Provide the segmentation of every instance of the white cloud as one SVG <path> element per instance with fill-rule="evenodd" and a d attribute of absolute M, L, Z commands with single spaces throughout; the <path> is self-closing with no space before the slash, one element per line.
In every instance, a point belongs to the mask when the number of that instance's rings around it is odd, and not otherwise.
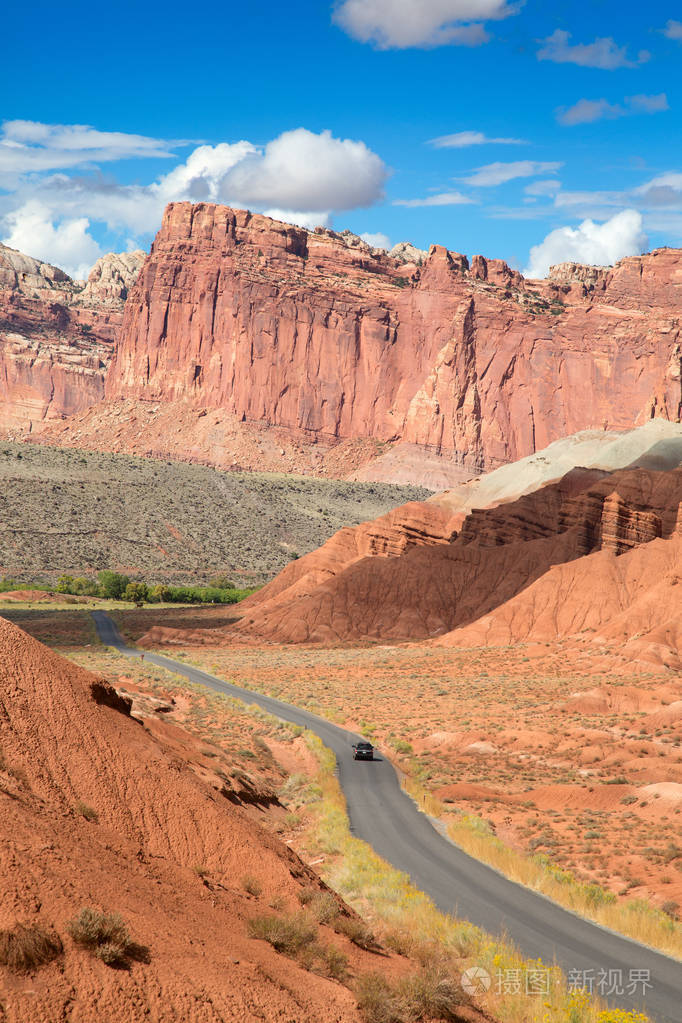
<path fill-rule="evenodd" d="M 295 225 L 309 230 L 313 230 L 317 227 L 331 227 L 331 211 L 324 211 L 318 212 L 286 210 L 274 208 L 262 210 L 264 215 L 276 220 Z"/>
<path fill-rule="evenodd" d="M 627 113 L 621 105 L 611 104 L 604 98 L 596 100 L 581 99 L 569 108 L 560 110 L 557 115 L 557 119 L 562 125 L 571 126 L 586 123 L 592 123 L 604 119 L 613 119 L 623 116 Z"/>
<path fill-rule="evenodd" d="M 643 50 L 639 52 L 636 61 L 630 60 L 627 55 L 627 46 L 619 47 L 612 37 L 601 37 L 588 44 L 570 44 L 571 33 L 558 29 L 543 41 L 544 45 L 537 53 L 538 60 L 547 60 L 558 63 L 573 63 L 581 66 L 612 70 L 623 67 L 634 67 L 647 61 L 650 57 L 648 51 Z"/>
<path fill-rule="evenodd" d="M 682 173 L 676 172 L 666 172 L 635 188 L 633 193 L 643 205 L 650 209 L 660 209 L 664 208 L 682 210 Z"/>
<path fill-rule="evenodd" d="M 361 141 L 334 138 L 328 130 L 317 135 L 302 128 L 284 133 L 262 148 L 247 141 L 198 146 L 179 165 L 149 184 L 124 185 L 99 173 L 36 173 L 35 161 L 0 197 L 0 230 L 15 232 L 29 253 L 45 259 L 62 259 L 59 265 L 73 269 L 89 258 L 90 223 L 104 223 L 108 230 L 132 236 L 139 247 L 139 238 L 158 230 L 165 205 L 170 201 L 221 202 L 249 208 L 305 227 L 330 226 L 333 211 L 371 205 L 382 197 L 388 170 L 382 160 Z M 78 154 L 86 170 L 102 134 L 90 128 L 42 125 L 31 122 L 9 122 L 12 145 L 35 147 L 49 139 L 49 149 L 44 147 L 45 167 L 59 165 L 58 153 Z M 136 144 L 149 156 L 156 140 L 109 133 L 107 159 L 114 159 L 113 152 L 128 156 Z M 21 224 L 26 224 L 26 205 L 39 203 L 42 227 L 35 234 L 43 248 L 28 247 L 32 237 L 14 223 L 20 209 Z M 64 245 L 70 239 L 75 254 L 69 255 Z"/>
<path fill-rule="evenodd" d="M 442 136 L 429 140 L 428 144 L 436 148 L 463 148 L 478 145 L 488 144 L 509 145 L 519 145 L 528 144 L 523 139 L 500 137 L 487 137 L 483 132 L 470 130 Z"/>
<path fill-rule="evenodd" d="M 560 109 L 557 114 L 557 120 L 562 124 L 569 126 L 586 123 L 591 123 L 604 119 L 613 119 L 635 114 L 653 114 L 670 109 L 665 93 L 653 95 L 636 95 L 626 98 L 623 105 L 609 103 L 606 99 L 592 100 L 582 99 L 568 109 Z"/>
<path fill-rule="evenodd" d="M 116 132 L 104 132 L 85 125 L 55 125 L 23 120 L 4 121 L 0 129 L 0 172 L 18 174 L 34 171 L 44 171 L 112 161 L 127 158 L 148 158 L 171 157 L 170 150 L 175 143 L 139 135 Z"/>
<path fill-rule="evenodd" d="M 40 260 L 59 266 L 71 276 L 80 279 L 86 278 L 92 265 L 102 253 L 98 243 L 88 234 L 89 224 L 88 218 L 66 219 L 55 225 L 52 220 L 50 210 L 37 200 L 29 201 L 5 218 L 10 233 L 2 239 L 4 244 Z"/>
<path fill-rule="evenodd" d="M 219 193 L 227 174 L 241 162 L 259 153 L 258 149 L 249 142 L 241 141 L 233 144 L 221 143 L 215 146 L 203 145 L 193 150 L 185 162 L 176 167 L 156 183 L 150 187 L 163 203 L 182 197 L 199 201 L 215 201 L 219 199 Z"/>
<path fill-rule="evenodd" d="M 676 41 L 682 41 L 682 22 L 671 19 L 667 23 L 665 29 L 661 30 L 665 36 Z"/>
<path fill-rule="evenodd" d="M 643 232 L 642 216 L 637 210 L 629 209 L 620 212 L 601 224 L 589 219 L 585 220 L 576 228 L 565 226 L 550 232 L 540 244 L 531 248 L 528 267 L 524 272 L 526 276 L 536 278 L 546 276 L 551 265 L 563 262 L 575 262 L 593 265 L 611 265 L 624 257 L 640 254 L 649 243 Z"/>
<path fill-rule="evenodd" d="M 561 188 L 561 183 L 555 179 L 544 179 L 528 184 L 523 191 L 530 196 L 552 196 L 559 192 Z"/>
<path fill-rule="evenodd" d="M 564 165 L 559 162 L 517 161 L 515 162 L 497 162 L 477 168 L 470 176 L 463 179 L 465 183 L 475 186 L 484 187 L 496 186 L 514 179 L 554 173 Z"/>
<path fill-rule="evenodd" d="M 459 192 L 446 192 L 432 195 L 424 198 L 404 199 L 399 199 L 393 200 L 393 205 L 411 208 L 471 204 L 473 200 Z"/>
<path fill-rule="evenodd" d="M 241 202 L 249 206 L 276 205 L 286 209 L 312 211 L 345 210 L 371 205 L 382 197 L 387 171 L 384 162 L 361 141 L 334 138 L 329 130 L 316 134 L 301 127 L 284 133 L 266 145 L 263 151 L 256 150 L 247 154 L 227 172 L 219 189 L 224 200 Z"/>
<path fill-rule="evenodd" d="M 650 114 L 669 110 L 669 106 L 666 93 L 652 95 L 645 95 L 641 94 L 632 96 L 626 98 L 626 102 L 630 107 L 632 112 Z"/>
<path fill-rule="evenodd" d="M 342 0 L 334 9 L 333 20 L 352 37 L 362 42 L 374 44 L 379 49 L 440 46 L 449 44 L 476 45 L 486 42 L 489 38 L 482 24 L 485 20 L 499 20 L 516 13 L 520 5 L 510 5 L 504 0 Z"/>
<path fill-rule="evenodd" d="M 381 232 L 372 233 L 370 232 L 363 232 L 360 236 L 366 243 L 373 247 L 388 250 L 391 248 L 391 243 L 388 236 Z"/>

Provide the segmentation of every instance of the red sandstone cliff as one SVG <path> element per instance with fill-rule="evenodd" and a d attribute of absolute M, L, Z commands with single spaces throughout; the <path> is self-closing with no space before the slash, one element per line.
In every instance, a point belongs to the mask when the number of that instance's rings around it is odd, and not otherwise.
<path fill-rule="evenodd" d="M 140 252 L 104 256 L 96 263 L 86 284 L 74 281 L 59 269 L 0 244 L 0 432 L 29 431 L 45 420 L 67 416 L 101 401 L 104 391 L 104 379 L 120 324 L 127 292 L 145 256 Z"/>
<path fill-rule="evenodd" d="M 682 251 L 666 249 L 622 261 L 611 270 L 562 264 L 548 281 L 528 281 L 499 261 L 465 257 L 434 245 L 423 260 L 408 262 L 373 249 L 353 237 L 319 230 L 313 233 L 260 216 L 215 205 L 178 203 L 168 206 L 159 235 L 127 302 L 120 341 L 105 384 L 108 399 L 178 400 L 225 410 L 242 420 L 276 425 L 311 440 L 367 438 L 421 445 L 483 467 L 515 459 L 586 427 L 624 428 L 656 416 L 678 420 L 682 409 L 682 346 L 678 316 L 682 303 Z"/>

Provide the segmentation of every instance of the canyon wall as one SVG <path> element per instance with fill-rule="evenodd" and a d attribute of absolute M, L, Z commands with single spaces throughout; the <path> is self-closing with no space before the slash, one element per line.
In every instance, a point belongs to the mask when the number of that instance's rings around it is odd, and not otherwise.
<path fill-rule="evenodd" d="M 120 340 L 106 380 L 108 400 L 186 401 L 205 408 L 220 408 L 239 419 L 282 427 L 305 439 L 324 441 L 371 437 L 379 441 L 399 441 L 450 456 L 478 470 L 525 456 L 558 438 L 586 428 L 628 428 L 656 416 L 679 421 L 682 405 L 680 314 L 682 307 L 682 251 L 666 249 L 624 260 L 611 269 L 560 264 L 545 282 L 527 280 L 498 260 L 464 256 L 433 245 L 427 254 L 405 245 L 388 254 L 372 248 L 354 236 L 319 229 L 310 232 L 257 215 L 209 204 L 175 203 L 167 207 L 160 232 L 127 301 Z"/>
<path fill-rule="evenodd" d="M 105 377 L 121 322 L 127 292 L 143 262 L 144 253 L 109 254 L 97 261 L 87 282 L 77 282 L 57 268 L 0 244 L 0 431 L 6 434 L 29 432 L 47 419 L 58 419 L 93 405 L 103 398 Z"/>

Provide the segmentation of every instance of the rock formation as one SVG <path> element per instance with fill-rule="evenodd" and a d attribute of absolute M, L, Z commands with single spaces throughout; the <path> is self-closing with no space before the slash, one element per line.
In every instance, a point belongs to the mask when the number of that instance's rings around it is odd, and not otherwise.
<path fill-rule="evenodd" d="M 5 389 L 0 409 L 0 429 L 45 429 L 46 440 L 206 461 L 226 467 L 259 468 L 257 431 L 278 431 L 275 447 L 286 453 L 269 468 L 423 484 L 438 488 L 528 455 L 557 439 L 587 428 L 626 429 L 655 417 L 679 421 L 682 408 L 682 250 L 664 249 L 622 261 L 612 268 L 557 264 L 546 281 L 527 280 L 500 260 L 464 256 L 434 244 L 427 253 L 403 242 L 386 253 L 347 231 L 306 230 L 242 211 L 209 204 L 175 203 L 167 207 L 161 228 L 135 284 L 142 253 L 105 256 L 83 287 L 58 270 L 5 248 L 0 249 L 0 352 Z"/>
<path fill-rule="evenodd" d="M 101 400 L 104 392 L 104 379 L 122 317 L 125 296 L 144 259 L 142 252 L 103 256 L 93 268 L 87 283 L 77 282 L 57 268 L 0 244 L 0 431 L 7 432 L 29 431 L 46 419 L 70 415 Z"/>
<path fill-rule="evenodd" d="M 670 473 L 651 473 L 640 469 L 607 474 L 596 471 L 574 470 L 560 481 L 498 508 L 475 509 L 461 521 L 444 519 L 442 506 L 437 505 L 426 529 L 416 507 L 408 505 L 380 523 L 388 534 L 376 549 L 377 524 L 368 524 L 351 531 L 364 540 L 363 549 L 339 572 L 332 560 L 342 544 L 340 535 L 284 573 L 250 600 L 236 634 L 287 642 L 343 642 L 429 639 L 481 620 L 545 576 L 554 565 L 575 562 L 599 551 L 614 557 L 621 551 L 676 537 L 678 509 L 682 499 L 682 468 Z M 592 602 L 592 590 L 588 585 L 583 592 L 583 601 Z M 607 604 L 609 612 L 615 613 L 617 604 Z"/>
<path fill-rule="evenodd" d="M 442 637 L 442 642 L 509 642 L 534 635 L 536 621 L 542 639 L 552 621 L 557 637 L 573 622 L 575 629 L 611 625 L 636 606 L 650 609 L 645 629 L 667 622 L 671 640 L 668 661 L 679 657 L 676 636 L 682 636 L 682 620 L 676 604 L 682 513 L 682 427 L 659 420 L 623 435 L 584 435 L 561 442 L 536 455 L 426 501 L 409 503 L 378 519 L 338 533 L 318 550 L 290 564 L 269 584 L 243 603 L 243 620 L 231 630 L 193 635 L 192 641 L 211 643 L 239 639 L 282 642 L 422 641 Z M 660 599 L 669 594 L 671 612 L 655 621 L 654 585 Z M 172 638 L 159 630 L 146 638 L 151 645 Z M 594 587 L 604 585 L 604 599 L 594 600 Z M 633 637 L 639 629 L 621 624 L 620 629 Z M 576 578 L 583 580 L 580 587 L 567 581 Z M 641 619 L 633 609 L 631 623 Z"/>
<path fill-rule="evenodd" d="M 84 288 L 78 297 L 79 303 L 99 306 L 110 305 L 120 311 L 146 257 L 146 253 L 140 250 L 131 252 L 106 254 L 98 260 L 93 267 Z"/>
<path fill-rule="evenodd" d="M 586 428 L 627 428 L 656 416 L 678 421 L 682 404 L 682 346 L 678 316 L 682 302 L 682 251 L 665 249 L 624 260 L 611 269 L 558 266 L 548 281 L 529 281 L 498 260 L 462 256 L 435 244 L 425 257 L 404 246 L 393 255 L 324 229 L 310 232 L 260 216 L 215 205 L 179 203 L 168 206 L 160 232 L 127 303 L 119 345 L 105 384 L 108 399 L 184 400 L 226 410 L 239 419 L 279 426 L 307 439 L 326 441 L 365 438 L 416 445 L 472 467 L 487 468 L 522 457 L 561 437 Z"/>

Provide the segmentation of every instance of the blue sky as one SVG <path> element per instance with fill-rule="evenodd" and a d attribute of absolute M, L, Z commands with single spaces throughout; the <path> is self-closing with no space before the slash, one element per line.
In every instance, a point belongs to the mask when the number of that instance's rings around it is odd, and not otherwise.
<path fill-rule="evenodd" d="M 458 251 L 499 257 L 539 275 L 560 258 L 606 263 L 653 246 L 682 244 L 682 155 L 680 141 L 682 16 L 671 3 L 640 4 L 593 0 L 589 5 L 495 0 L 355 0 L 235 4 L 118 3 L 114 8 L 76 2 L 60 5 L 39 1 L 29 6 L 13 4 L 4 12 L 0 149 L 0 240 L 82 275 L 103 251 L 149 246 L 166 200 L 208 199 L 264 211 L 310 226 L 321 223 L 367 235 L 377 245 L 407 240 L 423 248 L 436 241 Z"/>

